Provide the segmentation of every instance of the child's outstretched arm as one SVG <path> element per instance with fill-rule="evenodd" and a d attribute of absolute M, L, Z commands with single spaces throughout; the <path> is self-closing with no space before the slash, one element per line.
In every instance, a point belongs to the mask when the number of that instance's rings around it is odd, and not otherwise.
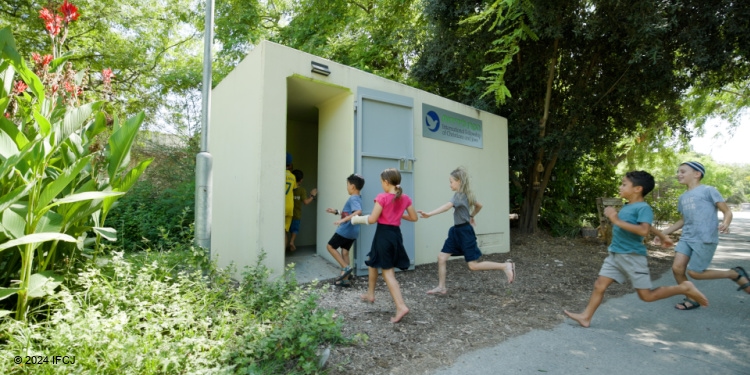
<path fill-rule="evenodd" d="M 432 211 L 428 213 L 421 210 L 417 210 L 416 212 L 420 214 L 422 218 L 428 218 L 435 215 L 442 213 L 448 210 L 453 207 L 453 202 L 449 202 Z M 413 220 L 411 221 L 415 221 L 417 220 Z"/>
<path fill-rule="evenodd" d="M 656 237 L 654 239 L 653 243 L 656 245 L 660 245 L 665 248 L 669 248 L 675 245 L 671 238 L 667 236 L 663 233 L 657 229 L 652 226 L 650 226 L 650 233 L 654 234 Z"/>
<path fill-rule="evenodd" d="M 352 224 L 362 224 L 367 225 L 376 223 L 378 219 L 382 212 L 383 207 L 377 202 L 375 202 L 372 213 L 368 215 L 363 216 L 357 215 L 352 215 L 351 220 L 350 218 Z"/>
<path fill-rule="evenodd" d="M 406 211 L 408 213 L 402 216 L 402 220 L 408 220 L 406 221 L 416 222 L 418 219 L 417 213 L 414 208 L 411 204 Z"/>
<path fill-rule="evenodd" d="M 729 227 L 733 218 L 733 215 L 731 210 L 725 202 L 717 202 L 716 206 L 723 214 L 723 219 L 719 226 L 719 231 L 722 233 L 729 233 Z"/>
<path fill-rule="evenodd" d="M 632 224 L 627 222 L 619 219 L 617 210 L 612 207 L 605 207 L 604 213 L 613 225 L 616 225 L 626 231 L 645 237 L 649 232 L 649 228 L 652 226 L 648 223 Z"/>
<path fill-rule="evenodd" d="M 672 233 L 677 230 L 681 229 L 684 225 L 684 221 L 682 218 L 676 222 L 672 225 L 666 229 L 661 232 L 666 235 L 667 235 Z"/>
<path fill-rule="evenodd" d="M 345 217 L 344 218 L 334 222 L 335 225 L 339 225 L 345 222 L 350 221 L 351 221 L 354 216 L 357 216 L 362 214 L 362 211 L 360 210 L 356 210 L 349 215 Z"/>

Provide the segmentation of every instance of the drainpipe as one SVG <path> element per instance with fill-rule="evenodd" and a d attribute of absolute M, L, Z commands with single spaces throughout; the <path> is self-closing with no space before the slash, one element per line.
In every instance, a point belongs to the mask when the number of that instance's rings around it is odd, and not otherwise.
<path fill-rule="evenodd" d="M 214 0 L 206 0 L 206 6 L 204 40 L 203 74 L 202 91 L 202 121 L 200 151 L 196 156 L 195 216 L 195 245 L 209 250 L 210 258 L 211 228 L 212 169 L 212 155 L 208 152 L 209 118 L 211 103 L 212 69 L 212 61 L 211 50 L 213 38 Z"/>

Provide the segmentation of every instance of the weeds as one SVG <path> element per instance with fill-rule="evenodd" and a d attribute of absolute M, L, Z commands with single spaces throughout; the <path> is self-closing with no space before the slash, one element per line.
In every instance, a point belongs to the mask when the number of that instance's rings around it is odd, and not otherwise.
<path fill-rule="evenodd" d="M 346 342 L 341 335 L 341 322 L 333 317 L 333 312 L 318 310 L 312 287 L 300 287 L 293 276 L 269 280 L 270 270 L 262 265 L 262 256 L 256 266 L 245 270 L 243 280 L 235 281 L 230 278 L 231 270 L 217 268 L 209 262 L 203 251 L 191 248 L 175 252 L 147 252 L 128 257 L 116 252 L 106 265 L 85 267 L 57 293 L 49 297 L 31 313 L 28 323 L 6 318 L 0 322 L 0 372 L 7 374 L 110 374 L 153 374 L 176 373 L 198 374 L 271 373 L 314 373 L 319 371 L 317 351 L 323 345 Z M 49 363 L 33 365 L 15 365 L 15 356 L 47 356 Z M 53 356 L 75 357 L 75 363 L 52 365 Z"/>

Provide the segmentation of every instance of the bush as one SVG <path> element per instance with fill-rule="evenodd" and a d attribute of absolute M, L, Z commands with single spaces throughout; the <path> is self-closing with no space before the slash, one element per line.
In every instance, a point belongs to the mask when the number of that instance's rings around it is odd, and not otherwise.
<path fill-rule="evenodd" d="M 142 252 L 126 258 L 122 253 L 116 253 L 105 267 L 88 266 L 60 292 L 47 298 L 45 304 L 34 311 L 29 323 L 7 319 L 0 321 L 0 373 L 23 373 L 27 366 L 13 364 L 13 356 L 70 356 L 76 363 L 64 365 L 48 363 L 32 367 L 35 374 L 153 374 L 176 373 L 204 374 L 263 373 L 315 373 L 318 369 L 316 349 L 325 344 L 343 342 L 340 320 L 334 319 L 332 311 L 318 310 L 312 287 L 299 287 L 293 276 L 269 281 L 269 270 L 260 263 L 255 267 L 246 269 L 243 279 L 238 283 L 231 280 L 229 270 L 219 270 L 212 264 L 201 270 L 209 262 L 204 252 L 193 247 L 171 252 Z"/>

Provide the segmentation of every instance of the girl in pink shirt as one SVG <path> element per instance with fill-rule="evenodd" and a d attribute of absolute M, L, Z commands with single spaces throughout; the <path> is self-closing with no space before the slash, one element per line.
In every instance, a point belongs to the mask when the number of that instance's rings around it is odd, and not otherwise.
<path fill-rule="evenodd" d="M 374 302 L 374 293 L 378 275 L 378 268 L 382 269 L 383 277 L 396 306 L 396 315 L 389 320 L 393 323 L 399 322 L 409 311 L 402 297 L 399 284 L 396 280 L 394 266 L 404 270 L 408 269 L 410 265 L 410 260 L 404 247 L 402 235 L 399 227 L 402 219 L 415 222 L 419 219 L 408 195 L 403 194 L 400 184 L 401 176 L 397 169 L 389 168 L 381 173 L 381 184 L 384 191 L 376 197 L 372 213 L 366 216 L 356 216 L 350 221 L 354 224 L 368 224 L 378 223 L 372 244 L 371 250 L 365 263 L 369 267 L 368 292 L 360 297 L 363 301 Z"/>

